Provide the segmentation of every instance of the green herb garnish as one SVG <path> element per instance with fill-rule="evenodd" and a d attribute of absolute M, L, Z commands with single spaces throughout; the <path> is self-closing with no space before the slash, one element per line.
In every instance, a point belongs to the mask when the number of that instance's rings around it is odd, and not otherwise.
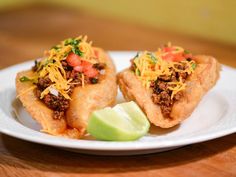
<path fill-rule="evenodd" d="M 136 55 L 134 58 L 138 58 L 140 53 L 138 51 Z"/>
<path fill-rule="evenodd" d="M 22 76 L 20 79 L 21 83 L 22 82 L 32 81 L 33 80 L 25 76 Z"/>
<path fill-rule="evenodd" d="M 135 71 L 136 75 L 140 76 L 141 74 L 140 70 L 139 70 L 137 67 Z"/>
<path fill-rule="evenodd" d="M 195 70 L 197 66 L 197 64 L 196 63 L 192 63 L 192 69 Z"/>
<path fill-rule="evenodd" d="M 45 67 L 50 63 L 54 63 L 54 60 L 52 59 L 48 59 L 45 61 L 41 64 L 39 64 L 43 61 L 38 62 L 37 65 L 37 72 L 41 70 Z"/>
<path fill-rule="evenodd" d="M 184 50 L 185 55 L 186 54 L 190 54 L 190 51 L 186 50 Z"/>
<path fill-rule="evenodd" d="M 64 45 L 67 46 L 68 45 L 77 46 L 81 41 L 82 40 L 78 40 L 73 38 L 68 38 L 70 39 L 66 39 L 64 42 Z"/>
<path fill-rule="evenodd" d="M 53 63 L 55 61 L 52 59 L 48 59 L 50 60 L 46 60 L 46 63 L 45 61 L 44 66 L 46 66 L 50 63 Z"/>
<path fill-rule="evenodd" d="M 157 58 L 152 54 L 154 53 L 147 53 L 147 54 L 155 65 L 156 61 L 157 63 Z"/>
<path fill-rule="evenodd" d="M 70 39 L 66 39 L 64 42 L 64 45 L 67 46 L 68 45 L 72 45 L 72 44 L 74 40 L 72 38 L 68 38 Z"/>
<path fill-rule="evenodd" d="M 70 39 L 66 39 L 64 42 L 64 44 L 65 46 L 70 45 L 72 46 L 72 52 L 80 56 L 81 56 L 84 54 L 79 50 L 78 45 L 81 41 L 79 38 L 79 40 L 72 38 L 68 38 Z"/>
<path fill-rule="evenodd" d="M 57 46 L 54 46 L 50 49 L 54 49 L 57 50 L 61 48 L 59 45 L 55 45 Z"/>
<path fill-rule="evenodd" d="M 94 84 L 98 83 L 98 79 L 96 78 L 91 78 L 90 80 L 92 84 Z"/>
<path fill-rule="evenodd" d="M 80 56 L 83 56 L 83 53 L 77 48 L 79 47 L 73 47 L 72 50 L 72 52 Z"/>

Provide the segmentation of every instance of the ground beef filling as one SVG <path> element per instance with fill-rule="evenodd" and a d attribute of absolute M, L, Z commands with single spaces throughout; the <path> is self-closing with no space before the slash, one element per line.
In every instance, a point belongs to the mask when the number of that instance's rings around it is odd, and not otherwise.
<path fill-rule="evenodd" d="M 65 113 L 66 111 L 69 107 L 70 100 L 65 98 L 59 93 L 58 95 L 54 95 L 50 93 L 46 95 L 45 95 L 43 99 L 40 99 L 41 94 L 43 91 L 45 89 L 52 84 L 53 84 L 47 75 L 46 77 L 38 79 L 37 86 L 35 93 L 38 98 L 43 101 L 46 106 L 53 110 L 53 118 L 56 119 L 61 119 L 65 117 Z M 67 94 L 71 95 L 74 88 L 82 85 L 81 74 L 81 73 L 75 71 L 73 68 L 68 65 L 66 61 L 62 61 L 62 65 L 66 73 L 67 80 L 68 79 L 73 79 L 70 86 L 69 93 Z M 85 84 L 94 84 L 98 83 L 99 79 L 99 74 L 98 77 L 94 78 L 89 78 L 85 76 Z M 97 63 L 92 66 L 100 71 L 104 69 L 105 69 L 105 64 L 101 63 Z M 36 66 L 34 66 L 31 70 L 36 71 L 37 70 Z"/>
<path fill-rule="evenodd" d="M 157 80 L 152 82 L 151 85 L 152 90 L 153 88 L 152 98 L 153 102 L 158 105 L 160 106 L 162 113 L 165 118 L 171 118 L 170 115 L 174 102 L 177 101 L 183 96 L 183 92 L 181 91 L 177 92 L 171 100 L 171 96 L 172 92 L 168 87 L 168 82 L 172 82 L 179 81 L 180 76 L 181 77 L 184 83 L 189 75 L 185 72 L 175 72 L 173 69 L 172 75 L 168 76 L 167 75 L 163 75 L 157 78 Z M 177 66 L 179 70 L 185 70 L 187 66 L 186 64 L 182 64 Z"/>

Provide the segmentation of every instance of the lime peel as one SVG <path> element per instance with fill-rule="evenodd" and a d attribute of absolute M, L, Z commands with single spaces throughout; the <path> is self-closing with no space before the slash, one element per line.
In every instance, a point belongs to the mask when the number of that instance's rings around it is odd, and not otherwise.
<path fill-rule="evenodd" d="M 89 133 L 96 138 L 101 140 L 120 141 L 126 141 L 135 140 L 143 136 L 148 132 L 150 125 L 150 124 L 147 118 L 135 102 L 132 101 L 130 102 L 118 104 L 114 107 L 112 108 L 108 107 L 100 110 L 94 111 L 90 116 L 87 129 L 88 133 Z"/>

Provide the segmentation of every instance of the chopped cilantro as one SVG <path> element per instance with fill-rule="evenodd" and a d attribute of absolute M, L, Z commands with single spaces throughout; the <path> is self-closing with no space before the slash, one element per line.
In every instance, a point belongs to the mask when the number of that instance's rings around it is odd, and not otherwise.
<path fill-rule="evenodd" d="M 92 84 L 94 84 L 98 83 L 98 79 L 96 78 L 91 78 L 90 80 Z"/>
<path fill-rule="evenodd" d="M 64 43 L 65 46 L 70 45 L 71 45 L 71 44 L 73 40 L 72 38 L 69 38 L 65 40 Z"/>
<path fill-rule="evenodd" d="M 40 62 L 36 60 L 34 62 L 33 70 L 38 70 L 39 66 L 40 66 Z"/>
<path fill-rule="evenodd" d="M 41 71 L 39 70 L 44 69 L 42 68 L 46 66 L 50 63 L 54 63 L 54 60 L 52 59 L 49 60 L 48 58 L 44 63 L 40 64 L 40 62 L 37 63 L 37 71 Z"/>
<path fill-rule="evenodd" d="M 197 65 L 196 63 L 192 63 L 192 69 L 195 70 Z"/>
<path fill-rule="evenodd" d="M 73 47 L 72 50 L 72 52 L 80 56 L 84 55 L 83 54 L 77 47 Z"/>
<path fill-rule="evenodd" d="M 54 46 L 50 49 L 54 49 L 57 50 L 61 48 L 57 45 L 55 46 Z"/>
<path fill-rule="evenodd" d="M 31 81 L 33 80 L 25 76 L 22 76 L 20 79 L 21 82 Z"/>
<path fill-rule="evenodd" d="M 79 38 L 79 40 L 72 38 L 68 38 L 70 39 L 66 39 L 64 42 L 64 44 L 65 46 L 70 45 L 72 46 L 72 52 L 80 56 L 81 56 L 84 54 L 79 50 L 78 45 L 81 41 Z"/>
<path fill-rule="evenodd" d="M 72 45 L 77 45 L 82 41 L 80 40 L 75 40 L 75 38 L 72 42 Z"/>
<path fill-rule="evenodd" d="M 53 59 L 49 59 L 48 61 L 47 59 L 43 66 L 46 66 L 50 63 L 54 63 L 54 60 Z"/>
<path fill-rule="evenodd" d="M 138 58 L 140 53 L 138 51 L 136 55 L 134 58 Z"/>
<path fill-rule="evenodd" d="M 64 45 L 67 46 L 68 45 L 77 46 L 80 42 L 82 40 L 78 40 L 73 38 L 68 38 L 70 39 L 66 39 L 64 42 Z"/>
<path fill-rule="evenodd" d="M 140 76 L 141 74 L 140 70 L 139 70 L 137 67 L 135 71 L 136 75 Z"/>
<path fill-rule="evenodd" d="M 147 53 L 147 56 L 148 54 L 150 58 L 154 64 L 157 62 L 157 58 L 155 57 L 153 53 Z"/>
<path fill-rule="evenodd" d="M 190 54 L 190 51 L 186 50 L 184 50 L 185 55 L 186 54 Z"/>
<path fill-rule="evenodd" d="M 64 57 L 67 57 L 71 51 L 67 52 L 65 52 L 64 55 Z"/>

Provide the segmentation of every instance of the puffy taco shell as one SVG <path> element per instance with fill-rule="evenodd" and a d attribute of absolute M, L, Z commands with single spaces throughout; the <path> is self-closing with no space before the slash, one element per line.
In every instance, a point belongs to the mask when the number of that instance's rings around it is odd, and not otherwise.
<path fill-rule="evenodd" d="M 53 135 L 62 136 L 73 138 L 79 138 L 84 135 L 86 127 L 89 114 L 93 111 L 100 108 L 108 106 L 114 103 L 116 98 L 117 90 L 116 80 L 115 73 L 115 68 L 113 63 L 110 57 L 100 48 L 96 48 L 100 53 L 101 57 L 100 62 L 106 63 L 106 67 L 104 75 L 99 79 L 99 84 L 87 85 L 83 88 L 79 86 L 74 89 L 71 96 L 70 107 L 66 113 L 66 119 L 53 119 L 53 110 L 49 108 L 40 100 L 36 96 L 34 92 L 35 85 L 31 82 L 21 82 L 20 79 L 23 76 L 30 78 L 34 75 L 32 70 L 23 71 L 18 73 L 16 77 L 16 91 L 19 98 L 23 105 L 27 111 L 36 121 L 40 123 L 42 127 L 42 131 Z"/>
<path fill-rule="evenodd" d="M 101 58 L 100 56 L 100 62 L 105 63 L 106 63 L 105 74 L 101 77 L 101 81 L 98 83 L 94 85 L 86 85 L 83 87 L 76 87 L 71 95 L 72 99 L 70 102 L 70 106 L 66 113 L 66 117 L 67 121 L 70 126 L 78 129 L 84 132 L 86 127 L 87 127 L 88 119 L 90 113 L 97 109 L 103 108 L 107 106 L 112 106 L 115 102 L 117 91 L 116 76 L 115 67 L 112 61 L 106 53 L 101 49 L 96 49 L 100 51 Z"/>
<path fill-rule="evenodd" d="M 193 73 L 187 78 L 186 83 L 186 88 L 183 92 L 183 96 L 179 100 L 174 103 L 170 114 L 170 118 L 165 118 L 162 113 L 159 105 L 153 103 L 151 96 L 152 93 L 150 89 L 148 90 L 144 87 L 143 87 L 141 83 L 130 69 L 126 69 L 118 74 L 117 77 L 118 84 L 126 100 L 132 100 L 137 102 L 137 103 L 142 109 L 146 114 L 150 122 L 157 126 L 164 128 L 172 127 L 178 124 L 185 119 L 190 116 L 202 98 L 216 83 L 219 78 L 220 66 L 218 62 L 214 57 L 202 55 L 198 55 L 193 58 L 197 62 L 197 66 L 194 73 Z"/>

